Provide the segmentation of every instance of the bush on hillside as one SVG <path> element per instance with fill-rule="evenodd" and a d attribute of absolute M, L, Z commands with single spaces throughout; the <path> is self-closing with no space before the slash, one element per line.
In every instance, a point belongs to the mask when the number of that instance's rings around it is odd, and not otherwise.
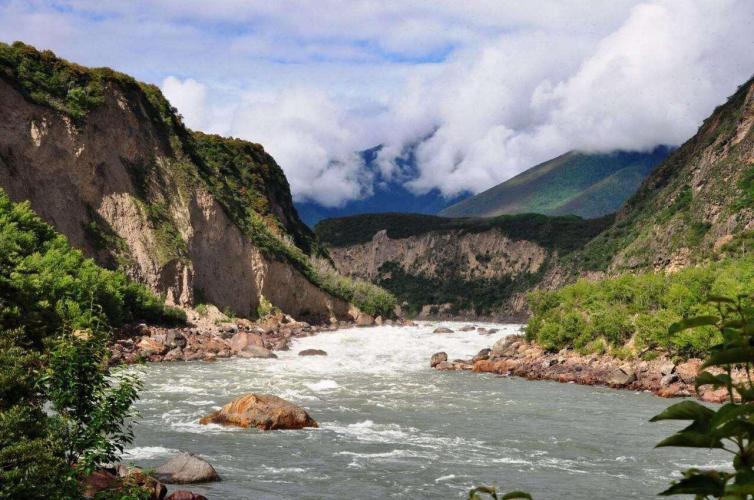
<path fill-rule="evenodd" d="M 670 333 L 668 327 L 673 323 L 688 317 L 709 313 L 711 306 L 705 303 L 706 296 L 723 292 L 748 293 L 754 292 L 754 259 L 727 260 L 703 266 L 687 268 L 671 274 L 657 273 L 627 274 L 614 278 L 592 281 L 583 280 L 554 291 L 537 291 L 529 294 L 529 304 L 532 314 L 526 329 L 527 337 L 552 351 L 567 347 L 588 353 L 595 345 L 596 340 L 604 339 L 610 348 L 616 349 L 627 345 L 635 356 L 656 351 L 683 357 L 701 356 L 708 352 L 711 346 L 719 342 L 719 334 L 711 328 Z"/>

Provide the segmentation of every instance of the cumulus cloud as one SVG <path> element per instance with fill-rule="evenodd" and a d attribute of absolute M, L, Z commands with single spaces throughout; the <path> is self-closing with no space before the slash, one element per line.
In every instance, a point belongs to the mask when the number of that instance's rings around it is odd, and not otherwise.
<path fill-rule="evenodd" d="M 746 0 L 679 2 L 668 0 L 618 0 L 607 2 L 544 0 L 535 4 L 513 0 L 433 1 L 323 0 L 316 2 L 300 0 L 138 1 L 66 0 L 59 2 L 8 0 L 0 4 L 0 34 L 50 48 L 80 63 L 111 66 L 160 85 L 190 127 L 244 138 L 263 144 L 285 170 L 296 198 L 332 206 L 371 194 L 375 178 L 355 152 L 383 143 L 378 163 L 381 177 L 403 180 L 418 194 L 435 188 L 450 196 L 463 191 L 478 192 L 568 150 L 648 149 L 658 144 L 678 144 L 690 136 L 704 118 L 754 72 L 753 2 Z M 410 151 L 417 160 L 416 169 L 406 173 L 398 160 Z"/>

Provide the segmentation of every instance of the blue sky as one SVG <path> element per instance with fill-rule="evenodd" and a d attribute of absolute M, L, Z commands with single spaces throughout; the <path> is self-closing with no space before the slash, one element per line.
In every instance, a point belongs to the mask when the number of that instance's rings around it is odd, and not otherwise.
<path fill-rule="evenodd" d="M 86 65 L 107 65 L 159 85 L 192 128 L 260 141 L 284 168 L 297 198 L 332 206 L 370 194 L 374 180 L 354 152 L 384 143 L 379 163 L 383 175 L 401 177 L 398 159 L 408 145 L 417 144 L 418 175 L 406 185 L 418 194 L 436 187 L 449 196 L 465 190 L 478 192 L 567 150 L 648 149 L 659 143 L 678 144 L 690 136 L 713 109 L 754 73 L 754 3 L 748 0 L 686 1 L 486 0 L 380 0 L 244 0 L 68 1 L 0 0 L 0 40 L 21 40 Z"/>

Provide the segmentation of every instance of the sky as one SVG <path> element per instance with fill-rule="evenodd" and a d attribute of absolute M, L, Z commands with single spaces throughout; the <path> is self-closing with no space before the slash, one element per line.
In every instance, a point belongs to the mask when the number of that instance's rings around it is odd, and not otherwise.
<path fill-rule="evenodd" d="M 514 1 L 510 0 L 130 0 L 126 1 L 84 0 L 56 1 L 0 0 L 0 41 L 20 40 L 84 65 L 109 66 L 159 86 L 191 128 L 260 142 L 276 159 L 288 177 L 295 199 L 333 207 L 372 194 L 376 174 L 366 168 L 357 152 L 381 144 L 378 166 L 382 179 L 398 179 L 417 195 L 435 189 L 447 196 L 484 190 L 534 165 L 573 149 L 588 151 L 647 150 L 659 144 L 678 145 L 691 136 L 706 117 L 754 73 L 754 1 L 748 0 L 579 0 Z M 412 148 L 416 155 L 415 171 L 405 172 L 397 161 Z"/>

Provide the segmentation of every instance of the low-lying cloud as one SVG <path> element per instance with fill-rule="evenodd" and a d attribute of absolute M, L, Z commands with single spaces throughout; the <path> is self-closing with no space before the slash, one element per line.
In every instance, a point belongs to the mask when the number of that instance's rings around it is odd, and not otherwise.
<path fill-rule="evenodd" d="M 46 3 L 11 0 L 0 5 L 0 34 L 52 49 L 83 64 L 110 65 L 159 84 L 191 128 L 241 137 L 263 144 L 284 168 L 296 198 L 333 206 L 371 194 L 376 175 L 366 170 L 357 152 L 382 143 L 378 164 L 382 177 L 407 179 L 397 160 L 411 147 L 418 164 L 405 183 L 418 194 L 437 188 L 449 197 L 463 191 L 478 192 L 570 149 L 605 151 L 617 149 L 648 150 L 658 144 L 679 144 L 692 135 L 703 119 L 754 72 L 754 2 L 746 0 L 679 2 L 668 0 L 590 2 L 563 0 L 532 3 L 509 0 L 452 1 L 302 0 L 224 0 L 210 3 L 191 0 L 112 2 L 69 0 L 63 9 Z"/>

